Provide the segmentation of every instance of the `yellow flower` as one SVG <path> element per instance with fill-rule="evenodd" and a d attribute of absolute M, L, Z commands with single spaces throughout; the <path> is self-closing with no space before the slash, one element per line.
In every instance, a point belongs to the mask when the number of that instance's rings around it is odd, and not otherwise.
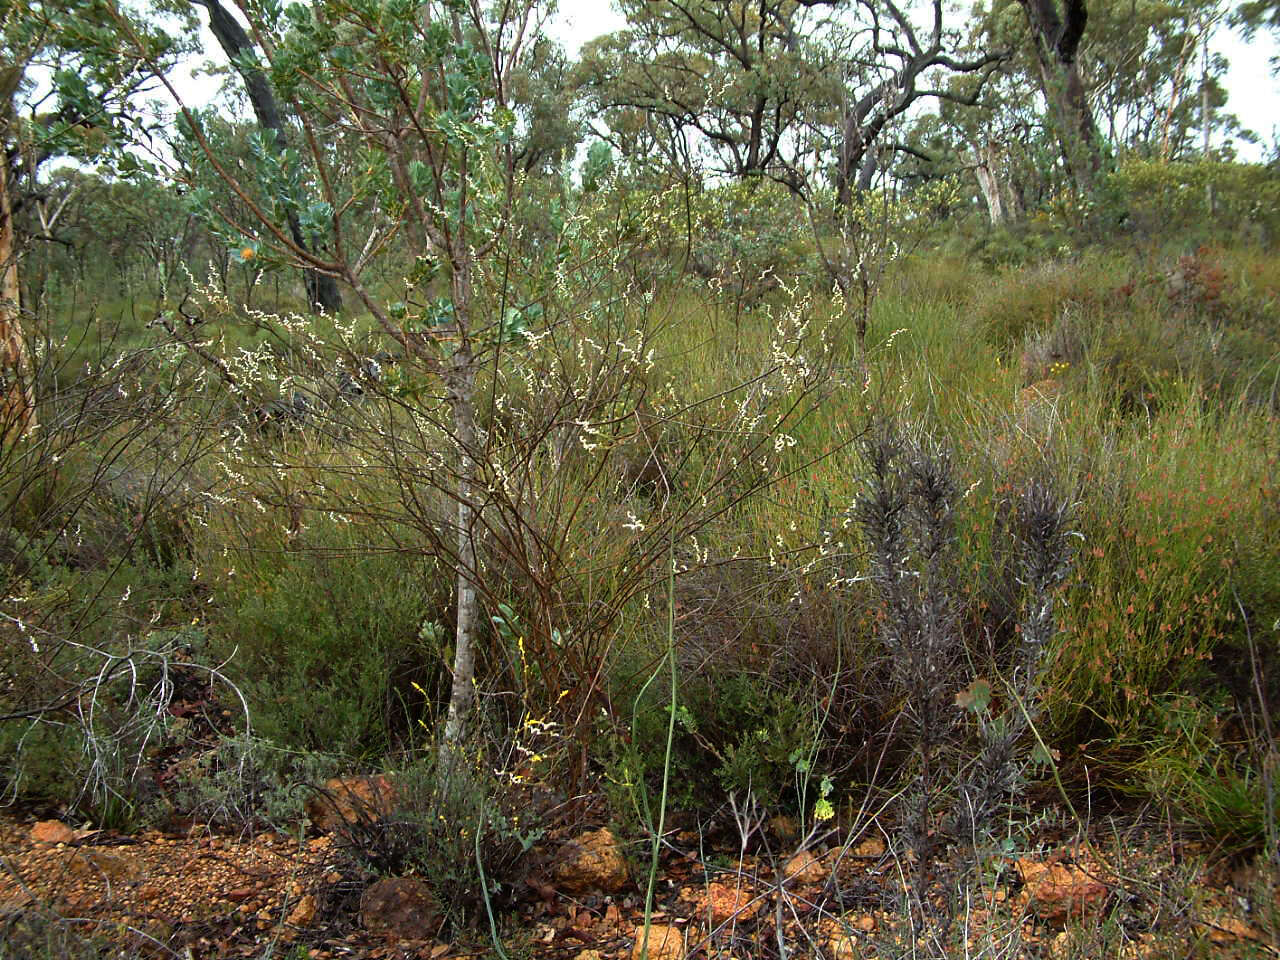
<path fill-rule="evenodd" d="M 256 253 L 252 247 L 245 246 L 240 251 L 240 256 L 243 261 L 248 261 L 254 259 L 256 255 Z"/>

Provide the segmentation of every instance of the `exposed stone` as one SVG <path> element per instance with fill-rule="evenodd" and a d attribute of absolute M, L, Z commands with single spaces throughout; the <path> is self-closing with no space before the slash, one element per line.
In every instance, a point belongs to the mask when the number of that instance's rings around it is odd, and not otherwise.
<path fill-rule="evenodd" d="M 852 851 L 852 855 L 859 858 L 878 859 L 884 856 L 886 852 L 886 846 L 883 840 L 877 836 L 871 836 L 864 839 L 856 845 Z"/>
<path fill-rule="evenodd" d="M 732 919 L 744 921 L 754 916 L 761 909 L 761 904 L 750 889 L 737 884 L 714 882 L 703 888 L 690 888 L 684 897 L 695 905 L 695 912 L 700 919 L 709 919 L 712 926 L 718 926 Z"/>
<path fill-rule="evenodd" d="M 875 916 L 870 914 L 854 914 L 850 913 L 840 918 L 826 921 L 820 925 L 819 932 L 824 936 L 828 954 L 835 960 L 858 960 L 864 956 L 874 956 L 874 953 L 865 953 L 866 944 L 864 935 L 871 932 L 876 928 L 877 920 Z"/>
<path fill-rule="evenodd" d="M 858 939 L 850 934 L 835 934 L 827 939 L 826 944 L 829 955 L 835 960 L 859 960 L 863 955 Z"/>
<path fill-rule="evenodd" d="M 1265 942 L 1261 932 L 1255 929 L 1238 917 L 1226 916 L 1215 922 L 1209 929 L 1209 937 L 1212 942 L 1218 944 L 1226 944 L 1243 941 Z"/>
<path fill-rule="evenodd" d="M 1017 409 L 1019 426 L 1023 431 L 1041 432 L 1057 418 L 1062 389 L 1058 380 L 1046 378 L 1022 389 L 1018 394 Z"/>
<path fill-rule="evenodd" d="M 646 952 L 645 929 L 643 925 L 637 926 L 634 935 L 634 943 L 631 954 L 631 960 L 684 960 L 686 955 L 683 932 L 675 925 L 654 923 L 649 926 Z"/>
<path fill-rule="evenodd" d="M 23 890 L 10 890 L 0 896 L 0 922 L 21 914 L 29 907 L 36 903 L 35 898 L 29 893 Z"/>
<path fill-rule="evenodd" d="M 775 838 L 784 843 L 791 843 L 799 837 L 799 826 L 794 818 L 780 814 L 771 818 L 768 822 L 768 828 Z"/>
<path fill-rule="evenodd" d="M 583 834 L 561 849 L 552 875 L 558 887 L 569 893 L 579 894 L 594 890 L 609 893 L 617 892 L 629 882 L 627 869 L 621 846 L 610 830 L 603 828 Z"/>
<path fill-rule="evenodd" d="M 33 843 L 70 843 L 77 839 L 77 831 L 58 820 L 47 820 L 34 824 L 30 832 L 30 838 Z"/>
<path fill-rule="evenodd" d="M 1100 910 L 1107 896 L 1108 888 L 1080 867 L 1058 863 L 1023 859 L 1016 863 L 1024 884 L 1024 892 L 1030 909 L 1043 919 L 1058 922 L 1090 915 Z"/>
<path fill-rule="evenodd" d="M 307 800 L 305 807 L 312 824 L 321 831 L 330 832 L 351 824 L 390 817 L 394 809 L 395 793 L 391 781 L 384 775 L 334 778 L 327 781 L 321 790 Z"/>
<path fill-rule="evenodd" d="M 83 877 L 103 877 L 116 882 L 135 881 L 143 878 L 144 870 L 134 858 L 122 851 L 77 850 L 68 862 L 68 868 L 73 874 Z"/>
<path fill-rule="evenodd" d="M 803 884 L 815 884 L 823 882 L 827 878 L 829 871 L 811 851 L 805 850 L 794 855 L 786 861 L 783 871 L 784 878 Z"/>
<path fill-rule="evenodd" d="M 307 894 L 299 900 L 286 919 L 287 924 L 297 927 L 307 927 L 313 921 L 317 911 L 317 902 L 314 895 Z"/>
<path fill-rule="evenodd" d="M 360 900 L 360 919 L 365 929 L 374 934 L 408 940 L 429 940 L 438 932 L 441 922 L 441 912 L 438 902 L 425 882 L 415 877 L 381 879 L 366 889 Z"/>

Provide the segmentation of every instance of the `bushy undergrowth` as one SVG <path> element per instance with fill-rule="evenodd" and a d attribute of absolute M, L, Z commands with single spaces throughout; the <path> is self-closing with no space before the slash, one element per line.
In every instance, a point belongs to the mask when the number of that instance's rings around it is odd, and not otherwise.
<path fill-rule="evenodd" d="M 290 533 L 287 507 L 282 510 L 246 510 L 237 517 L 234 528 L 220 524 L 209 532 L 201 551 L 204 568 L 214 584 L 216 653 L 230 659 L 251 703 L 258 734 L 285 747 L 375 758 L 385 754 L 421 720 L 434 718 L 419 689 L 439 693 L 444 662 L 438 620 L 446 609 L 447 577 L 429 558 L 371 546 L 365 531 L 316 515 Z"/>
<path fill-rule="evenodd" d="M 477 686 L 498 752 L 511 749 L 529 720 L 564 725 L 574 743 L 510 769 L 585 785 L 604 775 L 617 821 L 645 824 L 644 804 L 664 760 L 670 693 L 646 682 L 666 647 L 660 570 L 669 549 L 676 559 L 675 803 L 710 810 L 746 797 L 813 822 L 907 790 L 897 814 L 919 840 L 1005 814 L 1049 779 L 1118 786 L 1241 846 L 1266 842 L 1277 818 L 1262 773 L 1275 748 L 1266 731 L 1280 693 L 1274 623 L 1280 622 L 1279 267 L 1267 248 L 1203 246 L 1199 236 L 1122 251 L 1102 245 L 983 263 L 925 250 L 892 268 L 877 292 L 864 345 L 815 283 L 772 285 L 770 275 L 811 271 L 806 243 L 761 217 L 787 198 L 727 189 L 697 198 L 699 279 L 668 277 L 637 294 L 598 276 L 590 304 L 560 304 L 555 337 L 517 343 L 482 377 L 485 511 L 476 535 L 483 599 Z M 135 799 L 127 786 L 171 733 L 107 721 L 143 703 L 162 719 L 170 702 L 143 680 L 101 699 L 88 739 L 62 738 L 64 716 L 96 693 L 82 678 L 123 653 L 156 666 L 159 649 L 220 667 L 246 698 L 260 756 L 232 736 L 184 773 L 185 802 L 209 820 L 231 823 L 261 805 L 275 822 L 299 813 L 286 781 L 338 770 L 336 756 L 373 767 L 435 735 L 449 694 L 454 560 L 442 547 L 449 515 L 439 379 L 402 359 L 343 407 L 337 377 L 312 357 L 239 352 L 269 320 L 227 307 L 220 358 L 273 372 L 254 385 L 284 403 L 294 388 L 310 397 L 307 418 L 255 422 L 256 392 L 123 411 L 96 377 L 77 388 L 105 426 L 77 420 L 75 443 L 10 447 L 3 528 L 5 712 L 33 714 L 2 729 L 11 792 Z M 433 794 L 434 772 L 411 768 L 413 842 L 469 872 L 475 853 L 435 827 L 439 816 L 493 840 L 502 876 L 530 836 L 500 800 L 510 781 L 486 779 L 448 798 Z M 1035 585 L 1026 550 L 1030 514 L 1071 518 L 1073 567 L 1062 583 Z M 366 321 L 310 332 L 345 373 L 374 340 Z M 1142 172 L 1125 168 L 1135 219 L 1155 215 Z M 54 676 L 40 646 L 33 624 L 63 645 Z M 1055 627 L 1030 649 L 1034 610 L 1050 609 Z M 1029 508 L 1030 490 L 1051 491 L 1065 513 Z M 730 210 L 738 218 L 717 233 L 704 223 Z M 891 415 L 898 433 L 867 432 Z M 99 750 L 114 736 L 118 769 Z M 144 376 L 175 376 L 171 359 Z M 476 887 L 459 895 L 474 912 Z"/>

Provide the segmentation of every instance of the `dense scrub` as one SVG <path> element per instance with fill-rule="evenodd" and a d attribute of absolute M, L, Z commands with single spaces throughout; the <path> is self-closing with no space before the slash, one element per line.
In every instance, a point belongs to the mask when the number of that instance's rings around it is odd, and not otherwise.
<path fill-rule="evenodd" d="M 1111 188 L 1127 212 L 1120 239 L 1097 240 L 1100 218 L 1048 217 L 1008 233 L 985 233 L 958 212 L 936 212 L 911 255 L 886 256 L 863 339 L 802 221 L 779 237 L 780 191 L 757 210 L 750 190 L 710 191 L 681 223 L 682 198 L 604 191 L 583 201 L 601 251 L 566 280 L 529 271 L 518 294 L 520 327 L 481 374 L 475 579 L 481 595 L 477 713 L 465 790 L 440 794 L 434 755 L 449 696 L 455 555 L 449 548 L 448 436 L 440 378 L 362 317 L 328 322 L 246 307 L 247 290 L 198 286 L 184 302 L 196 330 L 119 317 L 120 343 L 61 338 L 86 322 L 78 296 L 50 295 L 39 357 L 40 430 L 0 454 L 2 786 L 8 798 L 131 827 L 193 815 L 224 823 L 301 818 L 290 781 L 352 768 L 397 770 L 412 783 L 411 837 L 383 837 L 385 866 L 464 859 L 456 908 L 474 920 L 481 909 L 466 850 L 435 826 L 445 812 L 485 843 L 500 881 L 541 833 L 514 810 L 581 817 L 570 796 L 604 797 L 606 818 L 636 835 L 656 827 L 659 801 L 704 816 L 747 801 L 810 826 L 882 812 L 924 861 L 942 846 L 1027 821 L 1043 803 L 1154 804 L 1175 821 L 1240 850 L 1276 849 L 1274 705 L 1280 701 L 1280 261 L 1270 243 L 1274 205 L 1243 202 L 1274 190 L 1274 173 L 1238 171 L 1220 193 L 1224 214 L 1251 220 L 1250 236 L 1230 243 L 1182 210 L 1204 171 L 1123 167 Z M 555 259 L 554 243 L 531 233 L 525 261 Z M 640 228 L 625 219 L 644 203 L 652 219 Z"/>

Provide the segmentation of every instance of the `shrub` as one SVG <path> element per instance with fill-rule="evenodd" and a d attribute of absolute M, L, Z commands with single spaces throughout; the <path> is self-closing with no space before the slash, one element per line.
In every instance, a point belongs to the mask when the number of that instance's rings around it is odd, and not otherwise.
<path fill-rule="evenodd" d="M 388 818 L 362 817 L 341 833 L 347 855 L 360 867 L 388 877 L 415 874 L 427 878 L 448 919 L 457 925 L 476 924 L 488 911 L 511 906 L 533 861 L 529 853 L 546 832 L 545 818 L 557 800 L 544 789 L 522 785 L 508 763 L 519 741 L 505 739 L 484 744 L 473 743 L 466 755 L 479 758 L 474 764 L 453 764 L 447 777 L 440 774 L 437 751 L 428 749 L 391 774 L 395 792 L 395 809 Z"/>
<path fill-rule="evenodd" d="M 813 251 L 803 232 L 795 227 L 800 204 L 782 185 L 769 182 L 735 182 L 702 191 L 693 198 L 690 212 L 692 249 L 688 269 L 714 284 L 739 305 L 750 306 L 778 287 L 780 281 L 792 282 L 798 276 L 812 275 Z M 685 233 L 685 215 L 678 207 L 670 212 L 672 227 L 677 235 Z M 678 204 L 681 195 L 672 191 L 667 202 Z"/>
<path fill-rule="evenodd" d="M 1233 734 L 1232 709 L 1222 696 L 1211 702 L 1184 693 L 1160 697 L 1152 707 L 1152 736 L 1131 746 L 1139 758 L 1131 764 L 1132 782 L 1183 825 L 1242 847 L 1256 850 L 1274 838 L 1276 822 L 1280 820 L 1280 797 L 1268 783 L 1250 743 Z"/>
<path fill-rule="evenodd" d="M 198 823 L 217 829 L 250 830 L 262 826 L 277 830 L 297 829 L 305 821 L 306 785 L 318 783 L 342 772 L 339 759 L 329 755 L 288 750 L 251 735 L 222 737 L 212 748 L 198 752 L 189 752 L 176 763 L 172 771 L 174 783 L 173 800 L 176 810 Z"/>
<path fill-rule="evenodd" d="M 1059 730 L 1071 729 L 1078 738 L 1135 737 L 1156 700 L 1168 694 L 1203 691 L 1214 686 L 1211 668 L 1231 646 L 1244 641 L 1231 593 L 1231 582 L 1249 583 L 1248 595 L 1258 611 L 1274 609 L 1274 575 L 1275 549 L 1259 531 L 1272 523 L 1264 491 L 1268 473 L 1268 446 L 1243 408 L 1213 409 L 1194 387 L 1183 385 L 1146 421 L 1073 424 L 1071 444 L 1084 443 L 1104 454 L 1077 460 L 1083 547 L 1071 581 L 1063 624 L 1065 641 L 1054 652 L 1051 713 Z"/>
<path fill-rule="evenodd" d="M 222 609 L 216 628 L 217 648 L 233 660 L 250 702 L 257 733 L 283 747 L 379 757 L 421 719 L 432 719 L 432 704 L 412 686 L 436 694 L 444 676 L 440 631 L 426 629 L 444 608 L 450 584 L 429 558 L 370 549 L 360 530 L 318 515 L 296 537 L 276 524 L 287 525 L 288 509 L 261 514 L 248 510 L 242 520 L 259 521 L 242 529 L 243 542 L 223 559 L 210 545 L 204 562 L 215 571 L 215 597 Z"/>
<path fill-rule="evenodd" d="M 1227 238 L 1234 242 L 1250 236 L 1264 246 L 1274 242 L 1280 228 L 1280 174 L 1264 165 L 1211 161 L 1172 162 L 1131 159 L 1122 162 L 1109 178 L 1106 188 L 1111 193 L 1113 205 L 1126 212 L 1135 232 L 1159 242 L 1176 237 L 1181 244 L 1198 237 L 1201 242 Z M 1211 185 L 1214 197 L 1213 214 L 1209 216 L 1207 190 Z"/>
<path fill-rule="evenodd" d="M 882 657 L 872 647 L 873 632 L 864 599 L 837 587 L 844 557 L 794 564 L 778 538 L 760 548 L 781 554 L 772 565 L 752 559 L 712 564 L 685 573 L 677 579 L 676 602 L 681 614 L 675 640 L 679 682 L 670 785 L 671 804 L 686 811 L 710 813 L 732 795 L 742 803 L 749 795 L 766 808 L 808 817 L 818 777 L 872 779 L 890 707 L 886 700 L 887 676 Z M 627 708 L 629 724 L 613 732 L 610 778 L 613 815 L 622 823 L 643 822 L 643 793 L 655 794 L 664 756 L 670 692 L 656 682 L 641 690 L 660 654 L 656 639 L 635 643 L 613 671 L 612 701 Z M 788 500 L 809 501 L 814 488 L 784 481 L 775 491 L 781 515 L 795 517 Z M 772 514 L 756 515 L 734 518 L 733 529 L 770 523 Z M 727 531 L 712 530 L 708 541 L 726 550 L 727 543 L 712 538 Z M 804 541 L 812 532 L 786 532 L 791 541 Z M 802 557 L 812 549 L 802 546 L 794 554 Z"/>

